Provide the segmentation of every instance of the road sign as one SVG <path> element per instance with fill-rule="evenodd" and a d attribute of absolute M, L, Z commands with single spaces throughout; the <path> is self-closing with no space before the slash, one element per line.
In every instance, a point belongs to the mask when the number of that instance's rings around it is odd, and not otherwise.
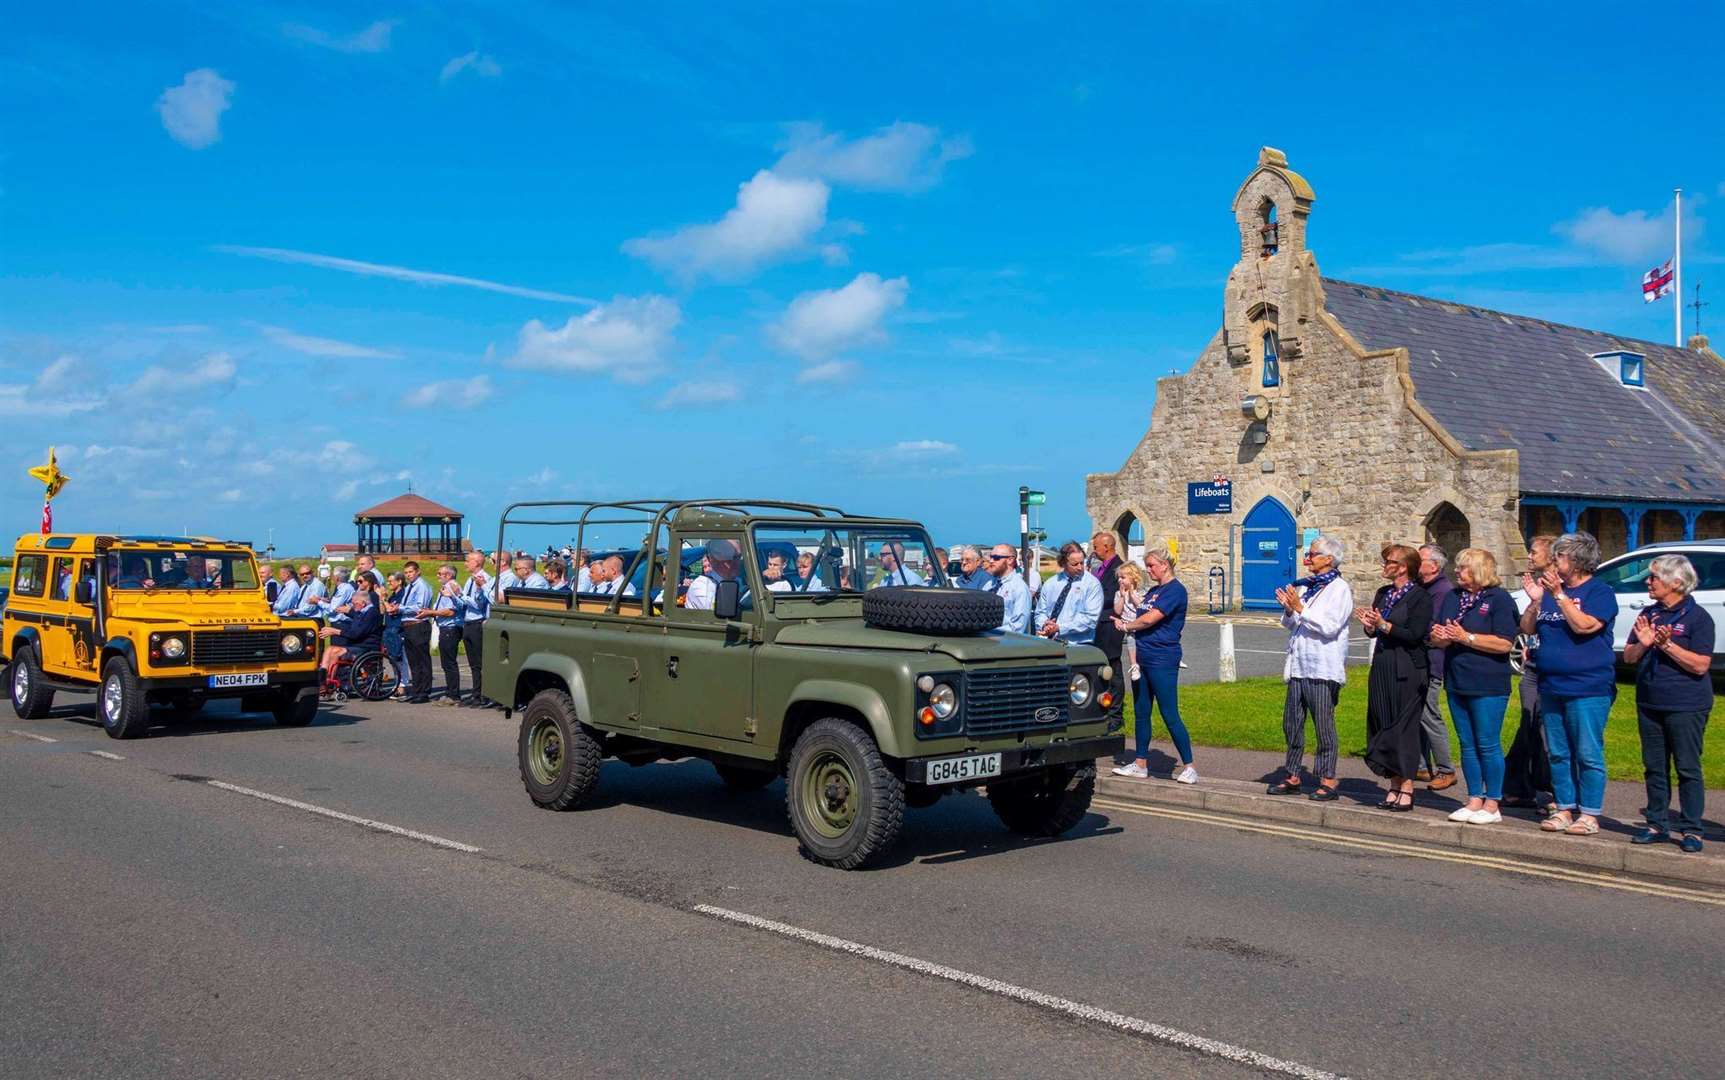
<path fill-rule="evenodd" d="M 1045 492 L 1037 491 L 1031 491 L 1027 493 L 1027 505 L 1045 505 L 1046 501 L 1046 496 Z"/>

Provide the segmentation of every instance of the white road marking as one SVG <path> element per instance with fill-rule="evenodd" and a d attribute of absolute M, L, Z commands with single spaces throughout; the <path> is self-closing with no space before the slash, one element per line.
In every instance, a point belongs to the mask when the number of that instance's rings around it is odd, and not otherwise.
<path fill-rule="evenodd" d="M 1281 1074 L 1313 1080 L 1341 1080 L 1336 1074 L 1115 1012 L 1007 983 L 999 980 L 741 912 L 702 904 L 692 908 L 698 913 L 951 982 L 1192 1051 Z"/>
<path fill-rule="evenodd" d="M 289 798 L 212 779 L 204 782 L 212 787 L 315 814 L 381 832 L 406 838 L 465 853 L 478 853 L 483 850 L 476 846 L 426 833 L 415 831 Z"/>
<path fill-rule="evenodd" d="M 118 761 L 122 761 L 127 760 L 122 756 L 103 750 L 93 749 L 84 752 L 90 755 L 109 760 Z"/>
<path fill-rule="evenodd" d="M 9 733 L 29 739 L 45 743 L 58 743 L 57 739 L 43 735 L 16 729 L 12 729 Z"/>

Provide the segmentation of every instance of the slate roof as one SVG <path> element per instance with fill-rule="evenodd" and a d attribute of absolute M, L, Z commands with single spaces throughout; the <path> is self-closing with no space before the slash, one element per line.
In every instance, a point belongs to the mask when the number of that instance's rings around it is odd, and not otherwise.
<path fill-rule="evenodd" d="M 1523 493 L 1725 505 L 1725 363 L 1696 351 L 1334 279 L 1324 279 L 1327 309 L 1368 350 L 1406 346 L 1417 398 L 1465 447 L 1476 449 L 1518 449 Z M 1628 388 L 1591 355 L 1619 350 L 1643 354 L 1646 390 Z"/>
<path fill-rule="evenodd" d="M 421 517 L 431 519 L 446 517 L 460 518 L 460 512 L 440 505 L 415 493 L 405 493 L 370 508 L 356 512 L 355 518 L 408 518 Z"/>

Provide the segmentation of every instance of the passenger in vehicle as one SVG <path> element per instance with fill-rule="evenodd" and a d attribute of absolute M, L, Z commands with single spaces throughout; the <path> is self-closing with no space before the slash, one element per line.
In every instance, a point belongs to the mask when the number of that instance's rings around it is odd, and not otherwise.
<path fill-rule="evenodd" d="M 566 565 L 560 557 L 553 557 L 546 560 L 545 571 L 546 588 L 561 592 L 569 592 L 571 587 L 566 574 Z"/>
<path fill-rule="evenodd" d="M 763 569 L 763 575 L 769 591 L 780 592 L 794 591 L 793 582 L 786 576 L 786 559 L 782 552 L 775 551 L 768 554 Z"/>
<path fill-rule="evenodd" d="M 597 572 L 601 579 L 595 587 L 595 591 L 604 595 L 615 595 L 620 591 L 625 597 L 636 595 L 636 588 L 624 576 L 624 561 L 621 556 L 613 555 L 596 564 Z"/>
<path fill-rule="evenodd" d="M 927 584 L 924 578 L 904 566 L 905 545 L 898 541 L 890 541 L 882 545 L 878 558 L 881 570 L 881 578 L 875 583 L 875 587 L 888 586 L 921 586 Z"/>
<path fill-rule="evenodd" d="M 511 561 L 511 571 L 499 574 L 498 587 L 498 597 L 502 597 L 508 588 L 548 589 L 549 585 L 545 578 L 534 570 L 534 558 L 527 556 L 518 556 Z"/>
<path fill-rule="evenodd" d="M 741 563 L 741 553 L 737 544 L 731 540 L 716 539 L 705 542 L 705 572 L 688 586 L 684 607 L 691 610 L 709 610 L 713 609 L 717 586 L 720 581 L 735 580 L 740 577 Z"/>
<path fill-rule="evenodd" d="M 216 585 L 209 572 L 207 560 L 200 556 L 188 556 L 183 571 L 179 573 L 177 580 L 170 587 L 191 589 L 212 588 Z"/>

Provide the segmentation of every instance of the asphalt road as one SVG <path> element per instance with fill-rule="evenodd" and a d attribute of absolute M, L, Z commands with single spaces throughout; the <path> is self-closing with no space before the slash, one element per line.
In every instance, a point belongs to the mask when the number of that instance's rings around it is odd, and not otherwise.
<path fill-rule="evenodd" d="M 1282 675 L 1288 637 L 1286 631 L 1262 618 L 1256 617 L 1248 619 L 1234 618 L 1236 669 L 1238 678 Z M 1189 618 L 1181 638 L 1184 658 L 1187 666 L 1181 673 L 1181 684 L 1215 682 L 1219 677 L 1221 624 L 1212 618 Z M 1362 665 L 1369 662 L 1368 641 L 1354 626 L 1349 644 L 1349 664 Z"/>
<path fill-rule="evenodd" d="M 1231 1076 L 1260 1071 L 1225 1056 L 1238 1047 L 1303 1067 L 1355 1076 L 1717 1074 L 1725 906 L 1354 848 L 1332 838 L 1284 835 L 1101 806 L 1065 840 L 1024 843 L 1001 831 L 982 798 L 968 794 L 910 814 L 904 842 L 883 869 L 845 874 L 800 860 L 784 819 L 782 783 L 750 795 L 728 792 L 705 763 L 605 767 L 597 805 L 568 815 L 534 809 L 515 775 L 515 727 L 495 713 L 382 704 L 326 710 L 314 727 L 286 731 L 222 705 L 135 742 L 108 741 L 81 704 L 40 722 L 0 722 L 0 1077 L 407 1076 Z M 892 962 L 795 935 L 821 933 L 912 959 Z M 796 929 L 763 930 L 696 910 L 700 905 Z M 260 794 L 350 815 L 343 821 Z M 1126 1034 L 1124 1017 L 1165 1027 Z M 911 970 L 920 961 L 962 973 Z"/>

